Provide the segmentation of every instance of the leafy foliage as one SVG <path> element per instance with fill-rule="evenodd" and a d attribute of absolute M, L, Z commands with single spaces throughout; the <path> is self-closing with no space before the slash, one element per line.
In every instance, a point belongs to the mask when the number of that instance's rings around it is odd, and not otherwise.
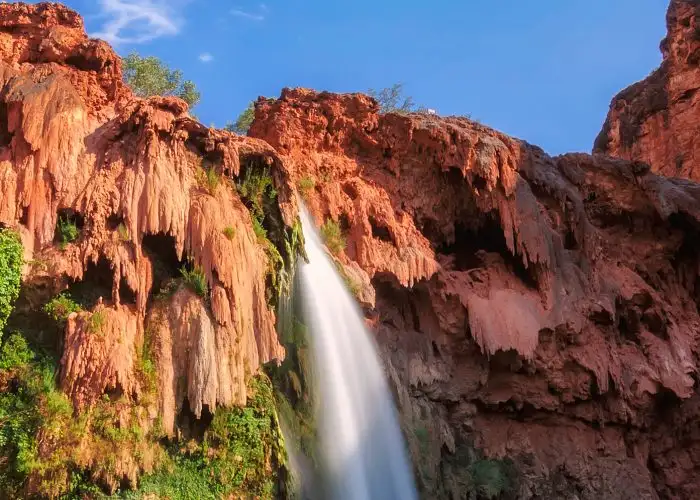
<path fill-rule="evenodd" d="M 125 82 L 129 85 L 137 96 L 146 97 L 157 95 L 164 96 L 176 96 L 182 99 L 192 108 L 199 102 L 201 96 L 193 82 L 189 80 L 184 80 L 181 70 L 170 70 L 159 58 L 152 56 L 142 57 L 136 53 L 131 53 L 123 59 L 123 73 Z"/>
<path fill-rule="evenodd" d="M 327 219 L 321 227 L 320 230 L 322 238 L 326 246 L 333 254 L 337 255 L 346 248 L 346 242 L 339 224 L 331 219 Z"/>
<path fill-rule="evenodd" d="M 239 115 L 235 123 L 231 124 L 231 123 L 226 124 L 225 129 L 229 131 L 234 132 L 240 135 L 246 135 L 255 118 L 255 108 L 254 101 L 251 101 L 244 111 Z"/>
<path fill-rule="evenodd" d="M 69 243 L 74 242 L 79 236 L 80 232 L 74 220 L 68 217 L 59 217 L 57 223 L 57 231 L 60 244 L 61 248 L 65 247 Z"/>
<path fill-rule="evenodd" d="M 202 269 L 195 265 L 191 270 L 183 266 L 180 270 L 181 276 L 182 276 L 186 285 L 200 297 L 205 298 L 208 296 L 208 285 L 206 277 Z"/>
<path fill-rule="evenodd" d="M 20 238 L 15 232 L 4 229 L 0 231 L 0 335 L 12 310 L 12 305 L 19 295 L 21 280 L 21 274 L 23 262 L 23 250 Z"/>
<path fill-rule="evenodd" d="M 404 96 L 403 84 L 397 83 L 390 87 L 384 88 L 378 91 L 370 88 L 367 93 L 379 103 L 381 113 L 408 113 L 416 110 L 416 106 L 411 96 Z"/>
<path fill-rule="evenodd" d="M 88 330 L 90 333 L 103 335 L 103 328 L 106 322 L 106 315 L 103 309 L 92 312 L 88 321 Z"/>
<path fill-rule="evenodd" d="M 300 179 L 297 184 L 298 189 L 301 194 L 302 198 L 307 198 L 310 193 L 315 189 L 316 183 L 314 179 L 308 176 L 305 176 Z"/>
<path fill-rule="evenodd" d="M 205 189 L 212 195 L 214 195 L 219 184 L 221 179 L 219 174 L 214 166 L 203 160 L 202 165 L 203 170 L 198 171 L 197 175 L 199 184 Z"/>
<path fill-rule="evenodd" d="M 62 293 L 50 300 L 44 307 L 44 311 L 52 318 L 60 324 L 64 324 L 68 317 L 73 312 L 78 312 L 82 310 L 81 306 L 74 301 L 67 293 Z"/>
<path fill-rule="evenodd" d="M 25 366 L 34 359 L 34 353 L 29 347 L 26 341 L 22 335 L 14 332 L 4 341 L 0 350 L 0 371 L 8 371 L 18 367 Z"/>
<path fill-rule="evenodd" d="M 123 498 L 136 499 L 152 495 L 173 500 L 236 498 L 243 494 L 247 498 L 271 499 L 276 497 L 275 473 L 286 460 L 283 444 L 275 411 L 271 383 L 267 377 L 260 375 L 250 379 L 248 405 L 243 408 L 218 409 L 201 445 L 190 443 L 185 450 L 172 447 L 169 451 L 170 458 L 154 473 L 142 478 L 138 491 L 124 493 Z"/>
<path fill-rule="evenodd" d="M 470 467 L 470 471 L 473 485 L 479 497 L 491 500 L 498 498 L 504 493 L 508 492 L 513 486 L 507 464 L 502 461 L 486 459 L 482 459 L 474 462 Z"/>
<path fill-rule="evenodd" d="M 237 188 L 240 195 L 248 201 L 253 215 L 261 225 L 265 215 L 265 210 L 266 202 L 276 202 L 277 194 L 269 168 L 254 168 L 247 168 L 242 181 L 237 184 Z"/>
<path fill-rule="evenodd" d="M 120 241 L 127 242 L 129 242 L 131 238 L 130 237 L 129 231 L 125 224 L 124 223 L 120 223 L 117 228 L 117 232 L 119 236 Z"/>
<path fill-rule="evenodd" d="M 236 233 L 236 229 L 232 226 L 228 226 L 223 229 L 223 233 L 226 237 L 227 239 L 232 240 L 234 239 Z"/>

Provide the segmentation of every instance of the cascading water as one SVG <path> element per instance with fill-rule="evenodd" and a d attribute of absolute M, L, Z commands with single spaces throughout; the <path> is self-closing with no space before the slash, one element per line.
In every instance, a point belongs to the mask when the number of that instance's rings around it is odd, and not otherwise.
<path fill-rule="evenodd" d="M 412 475 L 392 398 L 373 341 L 364 325 L 360 310 L 325 251 L 308 212 L 302 206 L 301 217 L 308 262 L 302 263 L 299 268 L 304 311 L 314 357 L 315 371 L 318 375 L 318 445 L 323 471 L 323 498 L 338 500 L 413 500 L 417 497 Z"/>

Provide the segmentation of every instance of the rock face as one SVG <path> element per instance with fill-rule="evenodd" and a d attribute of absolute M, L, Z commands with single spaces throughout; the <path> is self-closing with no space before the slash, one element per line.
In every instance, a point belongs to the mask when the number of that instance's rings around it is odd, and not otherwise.
<path fill-rule="evenodd" d="M 700 180 L 700 122 L 697 118 L 700 106 L 700 45 L 700 3 L 696 0 L 671 0 L 667 16 L 668 36 L 660 43 L 664 62 L 648 78 L 625 89 L 612 100 L 608 117 L 594 145 L 594 151 L 622 158 L 647 162 L 656 171 L 668 176 L 675 176 Z"/>
<path fill-rule="evenodd" d="M 20 232 L 30 266 L 26 270 L 25 290 L 44 291 L 27 299 L 36 311 L 52 295 L 70 286 L 104 292 L 88 311 L 69 317 L 62 342 L 61 385 L 79 409 L 109 392 L 136 398 L 142 390 L 136 371 L 137 360 L 145 342 L 153 347 L 160 387 L 158 391 L 164 426 L 172 434 L 176 414 L 188 405 L 196 417 L 221 405 L 242 404 L 246 399 L 246 375 L 255 372 L 262 363 L 285 356 L 274 327 L 275 318 L 266 293 L 268 259 L 253 230 L 250 213 L 233 185 L 245 172 L 263 166 L 272 172 L 278 192 L 280 224 L 284 227 L 294 223 L 296 204 L 284 179 L 277 174 L 281 160 L 267 143 L 206 128 L 188 116 L 186 103 L 174 97 L 135 98 L 122 82 L 120 59 L 106 43 L 87 39 L 80 16 L 57 4 L 24 5 L 2 3 L 0 7 L 0 223 Z M 181 265 L 202 271 L 209 289 L 202 299 L 184 290 L 168 295 L 168 280 L 179 278 Z M 70 219 L 81 232 L 76 240 L 60 249 L 55 236 L 58 219 Z M 207 169 L 215 181 L 207 181 Z"/>
<path fill-rule="evenodd" d="M 658 177 L 645 164 L 579 154 L 551 158 L 535 147 L 463 118 L 439 118 L 429 115 L 379 115 L 377 103 L 364 95 L 338 95 L 286 89 L 279 100 L 259 100 L 250 134 L 275 147 L 320 227 L 330 219 L 343 228 L 348 243 L 338 258 L 359 280 L 353 287 L 363 301 L 393 383 L 421 490 L 429 498 L 466 498 L 469 491 L 481 491 L 478 456 L 511 459 L 516 472 L 499 492 L 506 498 L 693 498 L 700 483 L 700 453 L 694 431 L 700 318 L 697 311 L 700 187 L 692 182 Z"/>
<path fill-rule="evenodd" d="M 161 418 L 165 435 L 177 435 L 179 419 L 205 421 L 218 406 L 244 403 L 247 377 L 265 362 L 283 357 L 270 304 L 271 269 L 278 260 L 292 261 L 297 190 L 319 225 L 339 228 L 346 240 L 336 255 L 378 341 L 397 400 L 421 491 L 428 498 L 441 498 L 692 499 L 700 488 L 700 397 L 697 393 L 699 317 L 700 186 L 691 181 L 659 177 L 652 170 L 697 178 L 695 100 L 697 2 L 672 0 L 664 64 L 648 81 L 622 92 L 595 147 L 623 159 L 575 154 L 552 158 L 537 148 L 465 119 L 418 115 L 379 114 L 377 103 L 366 96 L 284 90 L 279 100 L 259 100 L 250 139 L 204 127 L 189 116 L 185 102 L 173 97 L 135 98 L 122 82 L 119 59 L 107 44 L 86 38 L 80 16 L 58 4 L 0 4 L 0 224 L 20 232 L 28 261 L 18 311 L 32 339 L 61 349 L 60 384 L 79 412 L 105 396 L 118 398 L 126 414 L 135 400 L 149 407 L 138 420 Z M 252 172 L 269 172 L 276 196 L 266 208 L 267 244 L 253 228 L 250 200 L 231 184 L 244 182 Z M 43 327 L 40 310 L 52 296 L 65 289 L 84 298 L 84 311 L 70 313 L 60 331 Z M 157 388 L 152 405 L 143 396 L 148 389 L 140 366 L 147 350 L 155 366 Z M 133 453 L 115 468 L 134 483 L 142 465 Z M 78 237 L 62 246 L 55 232 L 67 220 L 76 226 Z M 179 276 L 182 266 L 195 274 L 188 286 Z M 99 455 L 78 462 L 99 466 Z M 122 479 L 108 470 L 113 489 Z"/>

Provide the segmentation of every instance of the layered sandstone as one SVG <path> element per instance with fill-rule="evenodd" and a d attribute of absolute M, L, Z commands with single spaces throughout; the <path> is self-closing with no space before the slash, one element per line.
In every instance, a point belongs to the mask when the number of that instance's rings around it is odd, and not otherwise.
<path fill-rule="evenodd" d="M 165 428 L 171 434 L 176 416 L 186 405 L 198 418 L 206 407 L 211 413 L 217 406 L 246 403 L 246 375 L 255 372 L 262 363 L 285 356 L 275 330 L 275 318 L 266 293 L 268 258 L 253 230 L 251 216 L 233 184 L 245 169 L 269 168 L 276 183 L 282 227 L 291 226 L 296 215 L 295 200 L 280 173 L 282 160 L 267 143 L 204 127 L 189 116 L 185 102 L 173 97 L 134 98 L 122 82 L 120 59 L 106 43 L 87 38 L 79 15 L 57 4 L 0 4 L 0 223 L 20 231 L 29 263 L 25 279 L 26 308 L 36 310 L 56 292 L 79 285 L 104 291 L 91 310 L 69 317 L 62 340 L 61 385 L 79 409 L 108 392 L 136 398 L 144 391 L 135 366 L 145 341 L 153 347 L 159 382 L 158 398 Z M 186 265 L 204 272 L 210 293 L 202 299 L 182 290 L 171 296 L 164 292 L 167 280 L 179 278 L 179 268 Z M 78 239 L 62 248 L 56 244 L 55 232 L 59 216 L 73 219 L 81 231 Z M 215 186 L 205 181 L 205 169 L 213 169 L 219 181 Z M 98 335 L 91 326 L 92 316 L 101 318 Z"/>
<path fill-rule="evenodd" d="M 319 226 L 330 218 L 342 226 L 349 242 L 339 261 L 364 269 L 376 300 L 365 303 L 366 314 L 376 333 L 397 397 L 421 489 L 428 498 L 464 498 L 470 481 L 467 470 L 476 447 L 488 456 L 513 459 L 519 472 L 516 498 L 640 498 L 691 498 L 700 483 L 698 448 L 675 423 L 687 419 L 695 398 L 700 318 L 697 309 L 700 188 L 692 182 L 666 179 L 650 172 L 648 165 L 579 154 L 551 158 L 535 147 L 463 118 L 439 118 L 429 115 L 379 115 L 377 103 L 361 94 L 339 95 L 286 89 L 277 101 L 259 100 L 250 135 L 266 140 L 278 151 Z"/>
<path fill-rule="evenodd" d="M 664 61 L 650 76 L 620 92 L 612 101 L 606 121 L 594 144 L 594 151 L 631 160 L 639 160 L 649 163 L 655 171 L 667 176 L 675 176 L 700 180 L 700 123 L 697 118 L 700 107 L 700 58 L 700 4 L 695 0 L 671 0 L 667 16 L 667 37 L 660 43 Z"/>

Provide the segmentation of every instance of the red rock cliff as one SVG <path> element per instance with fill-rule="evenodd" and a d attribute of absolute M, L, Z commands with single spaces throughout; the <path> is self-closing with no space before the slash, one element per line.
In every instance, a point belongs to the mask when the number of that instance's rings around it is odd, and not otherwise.
<path fill-rule="evenodd" d="M 175 417 L 186 405 L 196 417 L 221 405 L 246 402 L 245 378 L 265 362 L 284 357 L 274 327 L 275 318 L 266 293 L 267 255 L 254 234 L 250 214 L 232 183 L 248 169 L 268 168 L 277 181 L 281 226 L 292 224 L 296 208 L 281 174 L 281 159 L 267 143 L 204 127 L 187 115 L 187 104 L 176 98 L 134 98 L 122 82 L 120 59 L 106 43 L 87 39 L 80 16 L 58 4 L 23 5 L 2 3 L 0 7 L 0 223 L 21 233 L 28 263 L 24 283 L 26 292 L 18 307 L 30 314 L 62 289 L 83 285 L 101 295 L 90 310 L 69 316 L 63 338 L 57 340 L 62 346 L 61 385 L 79 408 L 108 392 L 138 398 L 143 389 L 136 373 L 136 361 L 147 335 L 157 367 L 159 385 L 157 407 L 167 434 L 173 434 Z M 210 292 L 202 298 L 183 287 L 170 296 L 166 285 L 186 263 L 203 271 Z M 81 230 L 78 239 L 61 249 L 53 235 L 60 216 L 72 218 Z M 210 168 L 221 181 L 214 185 L 203 180 Z M 100 335 L 94 335 L 92 316 L 101 317 Z M 42 340 L 53 343 L 44 331 Z"/>
<path fill-rule="evenodd" d="M 700 319 L 697 310 L 700 186 L 657 176 L 644 164 L 578 154 L 551 158 L 537 148 L 466 119 L 420 115 L 379 115 L 376 103 L 364 95 L 337 95 L 286 89 L 278 101 L 259 100 L 250 135 L 267 140 L 281 155 L 319 225 L 332 218 L 344 229 L 348 242 L 339 259 L 356 282 L 356 289 L 380 343 L 389 376 L 393 381 L 421 489 L 430 498 L 463 498 L 474 485 L 473 466 L 475 448 L 494 458 L 512 458 L 519 473 L 513 498 L 694 498 L 700 479 L 696 384 Z"/>
<path fill-rule="evenodd" d="M 624 90 L 613 99 L 607 119 L 594 145 L 594 151 L 622 158 L 647 162 L 652 166 L 653 170 L 668 176 L 676 176 L 700 180 L 700 121 L 698 117 L 700 106 L 700 48 L 700 3 L 696 0 L 671 0 L 667 16 L 668 35 L 661 43 L 663 58 L 661 66 L 648 77 Z"/>

